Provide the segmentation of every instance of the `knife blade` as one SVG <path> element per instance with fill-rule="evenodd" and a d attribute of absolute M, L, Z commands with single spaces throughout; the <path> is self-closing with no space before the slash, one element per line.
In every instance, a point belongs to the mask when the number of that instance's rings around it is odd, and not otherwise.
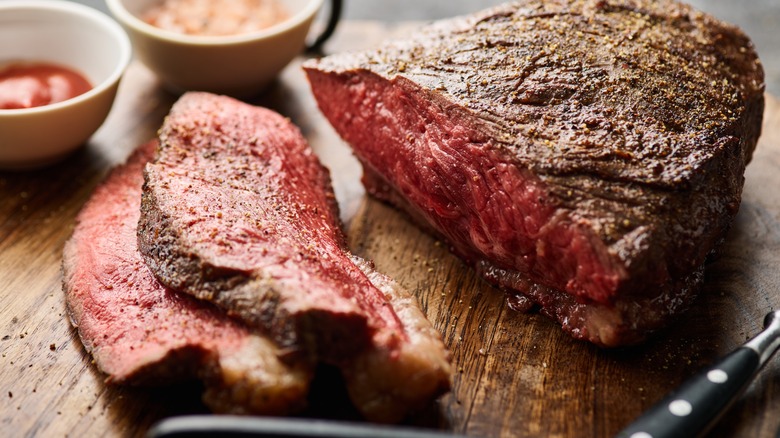
<path fill-rule="evenodd" d="M 458 435 L 437 431 L 406 427 L 391 426 L 295 418 L 281 418 L 216 415 L 193 415 L 167 418 L 159 422 L 150 429 L 147 438 L 197 438 L 217 436 L 231 438 L 245 437 L 264 438 L 369 438 L 458 438 Z"/>

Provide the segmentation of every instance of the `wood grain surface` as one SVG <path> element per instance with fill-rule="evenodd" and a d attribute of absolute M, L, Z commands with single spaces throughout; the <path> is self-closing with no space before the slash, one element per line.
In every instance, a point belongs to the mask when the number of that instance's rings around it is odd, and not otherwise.
<path fill-rule="evenodd" d="M 352 249 L 414 292 L 451 350 L 455 369 L 453 391 L 407 422 L 474 436 L 610 437 L 684 379 L 760 331 L 764 314 L 780 304 L 780 104 L 769 96 L 761 142 L 747 173 L 742 207 L 719 258 L 708 266 L 705 288 L 694 307 L 670 327 L 642 346 L 606 351 L 569 338 L 553 322 L 537 314 L 521 314 L 507 310 L 502 294 L 482 281 L 435 240 L 418 230 L 396 211 L 365 196 L 359 182 L 360 169 L 348 150 L 316 109 L 297 61 L 256 103 L 276 109 L 296 122 L 331 172 Z M 161 388 L 119 387 L 105 384 L 66 318 L 60 282 L 61 249 L 72 229 L 74 217 L 110 167 L 124 160 L 133 148 L 153 136 L 176 97 L 163 91 L 151 73 L 138 63 L 132 64 L 123 81 L 115 107 L 107 122 L 86 146 L 59 164 L 37 171 L 0 173 L 0 436 L 141 436 L 156 420 L 173 415 L 203 412 L 198 384 Z M 710 433 L 714 437 L 774 437 L 780 423 L 780 364 L 771 362 Z M 374 23 L 346 22 L 327 50 L 337 51 L 369 45 L 402 29 Z M 307 416 L 334 416 L 314 406 Z"/>

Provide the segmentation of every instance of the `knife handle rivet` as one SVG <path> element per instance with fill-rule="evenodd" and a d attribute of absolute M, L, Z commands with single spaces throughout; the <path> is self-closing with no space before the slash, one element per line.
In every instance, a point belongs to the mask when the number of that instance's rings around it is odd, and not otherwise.
<path fill-rule="evenodd" d="M 728 374 L 724 371 L 720 369 L 712 369 L 707 374 L 707 378 L 710 382 L 719 384 L 724 383 L 728 380 Z"/>
<path fill-rule="evenodd" d="M 692 405 L 686 400 L 679 399 L 671 402 L 668 406 L 669 411 L 676 416 L 681 417 L 689 415 L 692 411 Z"/>

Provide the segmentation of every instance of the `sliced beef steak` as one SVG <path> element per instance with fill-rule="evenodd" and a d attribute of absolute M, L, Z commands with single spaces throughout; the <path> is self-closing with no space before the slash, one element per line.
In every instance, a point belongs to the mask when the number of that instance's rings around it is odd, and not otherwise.
<path fill-rule="evenodd" d="M 671 0 L 526 0 L 500 6 L 474 15 L 435 23 L 407 39 L 391 42 L 376 50 L 330 56 L 304 65 L 320 109 L 351 147 L 364 166 L 364 183 L 371 194 L 396 204 L 451 244 L 452 250 L 493 282 L 508 289 L 514 303 L 537 303 L 575 336 L 607 347 L 639 342 L 687 306 L 701 286 L 704 260 L 722 240 L 740 204 L 743 174 L 759 136 L 763 107 L 763 70 L 749 39 L 740 30 Z"/>
<path fill-rule="evenodd" d="M 80 213 L 72 237 L 65 246 L 63 264 L 64 288 L 69 315 L 85 347 L 112 383 L 169 383 L 174 380 L 196 377 L 203 379 L 207 388 L 203 399 L 214 411 L 228 413 L 285 414 L 299 410 L 305 405 L 311 373 L 307 366 L 283 359 L 283 352 L 266 338 L 256 335 L 212 305 L 167 289 L 156 280 L 145 264 L 137 248 L 136 232 L 140 209 L 143 165 L 152 157 L 157 142 L 152 142 L 139 148 L 125 165 L 116 168 L 96 191 Z"/>
<path fill-rule="evenodd" d="M 187 93 L 175 104 L 160 131 L 160 146 L 155 160 L 146 167 L 138 234 L 140 250 L 151 269 L 163 284 L 217 304 L 250 325 L 265 331 L 286 348 L 341 367 L 358 409 L 371 420 L 397 421 L 410 410 L 428 402 L 449 387 L 449 366 L 442 342 L 419 310 L 408 310 L 413 300 L 403 289 L 389 286 L 364 264 L 356 262 L 347 250 L 327 170 L 319 162 L 297 128 L 279 114 L 225 97 L 202 93 Z M 407 387 L 411 381 L 424 380 L 418 387 Z M 378 376 L 374 368 L 385 372 Z"/>

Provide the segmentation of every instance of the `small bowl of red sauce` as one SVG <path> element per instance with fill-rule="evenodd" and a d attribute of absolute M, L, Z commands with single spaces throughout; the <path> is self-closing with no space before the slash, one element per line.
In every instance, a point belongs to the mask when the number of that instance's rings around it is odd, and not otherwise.
<path fill-rule="evenodd" d="M 7 42 L 0 45 L 0 169 L 16 169 L 40 167 L 59 160 L 84 144 L 104 122 L 113 104 L 119 82 L 130 60 L 132 51 L 128 37 L 121 27 L 108 16 L 92 8 L 71 2 L 51 0 L 0 0 L 0 41 Z"/>
<path fill-rule="evenodd" d="M 241 98 L 251 97 L 265 89 L 291 60 L 303 52 L 312 22 L 323 4 L 324 0 L 106 0 L 109 9 L 130 35 L 136 57 L 157 75 L 164 87 L 175 93 L 194 90 L 225 94 Z M 332 30 L 338 17 L 341 2 L 333 1 L 328 29 Z"/>

